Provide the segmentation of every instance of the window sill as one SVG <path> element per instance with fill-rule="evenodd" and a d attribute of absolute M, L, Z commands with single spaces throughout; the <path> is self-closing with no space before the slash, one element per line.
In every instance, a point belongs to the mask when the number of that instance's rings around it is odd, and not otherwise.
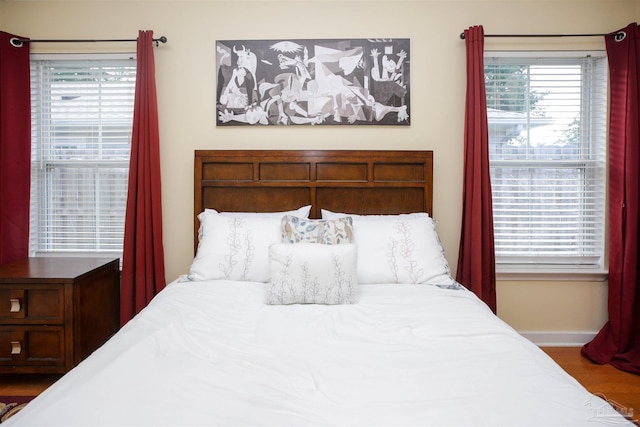
<path fill-rule="evenodd" d="M 608 271 L 600 268 L 585 268 L 581 269 L 577 268 L 558 268 L 554 269 L 546 266 L 543 268 L 534 268 L 528 267 L 516 268 L 512 267 L 508 268 L 496 266 L 496 278 L 500 281 L 590 281 L 603 282 L 608 279 Z"/>

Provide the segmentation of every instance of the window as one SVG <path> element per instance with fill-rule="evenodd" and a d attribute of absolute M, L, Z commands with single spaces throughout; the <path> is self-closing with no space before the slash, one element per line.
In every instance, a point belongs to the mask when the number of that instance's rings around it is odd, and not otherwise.
<path fill-rule="evenodd" d="M 515 55 L 497 56 L 488 52 L 485 63 L 489 135 L 490 167 L 492 184 L 497 272 L 521 271 L 603 270 L 604 236 L 606 149 L 606 58 L 602 53 L 561 57 L 519 57 Z"/>
<path fill-rule="evenodd" d="M 30 252 L 32 256 L 45 255 L 107 255 L 122 256 L 129 160 L 136 72 L 135 61 L 129 58 L 95 55 L 91 58 L 34 56 L 31 60 L 32 126 L 32 178 Z"/>

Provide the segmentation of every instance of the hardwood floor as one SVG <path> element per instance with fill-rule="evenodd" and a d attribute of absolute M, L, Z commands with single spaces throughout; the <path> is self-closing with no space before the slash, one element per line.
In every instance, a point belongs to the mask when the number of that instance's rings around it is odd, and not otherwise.
<path fill-rule="evenodd" d="M 618 370 L 609 365 L 598 365 L 580 356 L 580 347 L 544 347 L 543 350 L 551 357 L 566 371 L 575 378 L 586 388 L 591 392 L 605 398 L 614 405 L 628 412 L 633 411 L 633 419 L 637 421 L 640 417 L 640 376 Z M 58 379 L 60 375 L 0 375 L 0 396 L 13 396 L 36 395 L 40 393 Z"/>
<path fill-rule="evenodd" d="M 48 374 L 0 374 L 0 396 L 35 396 L 39 394 L 60 378 L 62 375 Z"/>
<path fill-rule="evenodd" d="M 619 370 L 609 365 L 601 365 L 594 363 L 580 355 L 580 347 L 543 347 L 542 349 L 551 357 L 566 371 L 582 384 L 590 392 L 599 395 L 607 400 L 614 406 L 631 415 L 637 425 L 640 418 L 640 376 Z"/>

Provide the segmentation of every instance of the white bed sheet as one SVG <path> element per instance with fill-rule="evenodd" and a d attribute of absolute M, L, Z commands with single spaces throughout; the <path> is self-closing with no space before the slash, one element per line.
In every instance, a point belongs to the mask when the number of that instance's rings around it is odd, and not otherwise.
<path fill-rule="evenodd" d="M 284 306 L 265 306 L 263 283 L 219 282 L 173 282 L 112 339 L 7 422 L 6 426 L 292 426 L 315 425 L 544 426 L 630 425 L 603 400 L 589 393 L 545 354 L 496 317 L 471 292 L 416 285 L 361 285 L 358 304 L 337 306 L 304 305 Z"/>

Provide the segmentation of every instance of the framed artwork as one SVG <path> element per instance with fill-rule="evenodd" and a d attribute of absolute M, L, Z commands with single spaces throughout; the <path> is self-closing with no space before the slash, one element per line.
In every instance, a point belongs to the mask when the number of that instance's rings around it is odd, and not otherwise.
<path fill-rule="evenodd" d="M 284 39 L 280 40 L 216 40 L 216 125 L 221 126 L 352 125 L 410 125 L 410 39 Z"/>

